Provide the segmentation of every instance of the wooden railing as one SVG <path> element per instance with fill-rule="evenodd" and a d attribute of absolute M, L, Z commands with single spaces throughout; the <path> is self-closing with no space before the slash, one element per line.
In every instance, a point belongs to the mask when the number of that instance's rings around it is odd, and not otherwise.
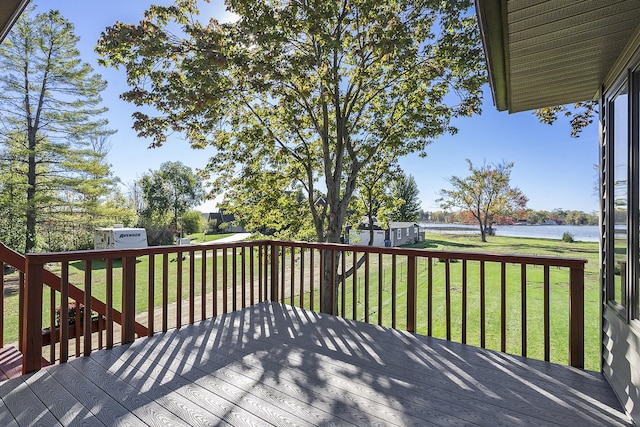
<path fill-rule="evenodd" d="M 22 340 L 22 323 L 24 317 L 21 313 L 24 305 L 24 281 L 26 270 L 26 257 L 16 252 L 0 243 L 0 264 L 12 267 L 18 271 L 18 294 L 19 300 L 18 307 L 19 333 L 18 344 L 21 348 Z M 43 270 L 43 283 L 54 290 L 60 292 L 61 278 L 47 270 Z M 84 291 L 76 286 L 69 284 L 68 289 L 69 297 L 78 302 L 84 301 Z M 0 311 L 3 315 L 0 318 L 0 349 L 5 345 L 4 336 L 4 298 L 0 298 Z M 92 306 L 99 316 L 104 316 L 106 312 L 106 307 L 104 303 L 94 297 L 91 297 Z M 5 293 L 4 267 L 0 273 L 0 288 L 3 296 Z M 117 324 L 121 324 L 122 320 L 122 316 L 119 311 L 113 310 L 113 321 Z M 135 327 L 136 333 L 140 335 L 144 334 L 146 330 L 145 326 L 136 322 Z M 46 333 L 44 338 L 49 339 Z"/>
<path fill-rule="evenodd" d="M 528 356 L 558 360 L 551 352 L 563 351 L 569 364 L 576 367 L 584 367 L 584 260 L 413 249 L 360 247 L 346 245 L 272 241 L 255 241 L 223 244 L 163 247 L 116 251 L 93 251 L 27 255 L 23 331 L 24 373 L 39 369 L 43 346 L 43 327 L 56 332 L 48 344 L 50 359 L 62 363 L 67 362 L 70 342 L 75 339 L 76 350 L 82 340 L 82 350 L 76 354 L 89 355 L 94 349 L 114 346 L 114 314 L 119 307 L 122 311 L 120 342 L 132 342 L 136 334 L 148 336 L 267 300 L 275 301 L 391 327 Z M 84 309 L 81 335 L 69 337 L 67 310 L 61 310 L 58 323 L 52 313 L 58 307 L 66 307 L 69 298 L 71 266 L 76 276 L 81 269 Z M 60 284 L 49 296 L 49 304 L 44 304 L 45 267 L 60 269 Z M 95 309 L 94 298 L 105 300 L 104 329 L 92 330 L 92 313 Z M 562 345 L 550 331 L 554 323 L 562 323 L 568 332 Z M 145 329 L 143 335 L 136 331 L 136 316 Z M 43 323 L 43 313 L 49 312 L 49 321 Z"/>

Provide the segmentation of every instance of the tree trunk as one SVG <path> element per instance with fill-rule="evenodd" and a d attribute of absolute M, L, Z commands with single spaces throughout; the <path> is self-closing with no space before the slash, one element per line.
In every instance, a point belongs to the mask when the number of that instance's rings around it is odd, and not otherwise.
<path fill-rule="evenodd" d="M 323 294 L 321 304 L 321 312 L 334 315 L 337 314 L 337 301 L 339 277 L 337 273 L 340 253 L 337 251 L 323 251 L 323 261 L 322 286 Z M 329 217 L 327 240 L 328 243 L 339 243 L 342 229 L 342 222 L 335 213 L 331 213 Z"/>
<path fill-rule="evenodd" d="M 31 129 L 28 134 L 29 153 L 27 179 L 28 183 L 27 192 L 26 225 L 25 254 L 32 252 L 36 244 L 36 236 L 37 212 L 35 202 L 37 188 L 36 187 L 36 155 L 35 151 L 36 147 L 36 133 Z"/>
<path fill-rule="evenodd" d="M 481 240 L 482 242 L 486 242 L 486 222 L 484 225 L 481 219 L 479 219 L 479 223 L 481 235 Z"/>

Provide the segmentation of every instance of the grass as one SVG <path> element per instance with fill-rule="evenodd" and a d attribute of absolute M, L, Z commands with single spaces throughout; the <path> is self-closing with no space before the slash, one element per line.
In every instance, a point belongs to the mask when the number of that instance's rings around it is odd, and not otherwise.
<path fill-rule="evenodd" d="M 598 244 L 587 242 L 564 242 L 560 240 L 504 237 L 491 237 L 488 243 L 482 243 L 477 236 L 459 235 L 434 235 L 425 242 L 409 246 L 422 249 L 547 256 L 586 259 L 585 282 L 585 368 L 599 371 L 600 350 L 599 341 L 600 313 L 600 297 L 598 277 Z M 392 289 L 390 256 L 382 258 L 382 280 L 379 280 L 379 258 L 373 254 L 369 259 L 369 274 L 365 276 L 365 266 L 358 269 L 357 276 L 347 279 L 343 297 L 340 288 L 338 309 L 345 317 L 372 322 L 401 329 L 406 328 L 406 259 L 399 257 L 396 264 L 396 287 Z M 550 335 L 551 361 L 566 364 L 568 360 L 568 329 L 569 269 L 550 268 Z M 543 338 L 543 267 L 528 266 L 526 272 L 527 356 L 540 359 L 544 357 Z M 506 290 L 506 352 L 522 355 L 521 324 L 521 266 L 506 264 L 507 285 Z M 486 348 L 501 349 L 500 334 L 501 291 L 500 286 L 500 264 L 485 263 Z M 480 263 L 468 261 L 467 266 L 467 343 L 480 346 Z M 446 338 L 446 296 L 445 292 L 446 264 L 434 258 L 432 268 L 433 286 L 431 335 L 440 338 Z M 449 266 L 450 282 L 450 334 L 452 340 L 462 342 L 462 262 L 451 262 Z M 428 334 L 428 259 L 418 258 L 417 285 L 417 334 Z M 286 283 L 283 288 L 290 295 L 289 266 L 285 270 Z M 345 264 L 348 269 L 353 263 L 350 253 Z M 305 295 L 304 306 L 310 306 L 310 295 Z M 318 309 L 317 289 L 313 308 Z M 292 301 L 299 305 L 299 295 Z M 365 279 L 369 286 L 366 294 Z"/>
<path fill-rule="evenodd" d="M 600 347 L 598 342 L 600 317 L 598 271 L 598 243 L 568 242 L 557 240 L 504 237 L 491 237 L 487 243 L 480 242 L 478 236 L 458 235 L 428 235 L 431 239 L 411 247 L 435 250 L 467 251 L 506 254 L 525 254 L 587 259 L 585 278 L 585 368 L 599 370 Z M 368 263 L 368 276 L 365 265 L 358 269 L 357 274 L 347 279 L 344 294 L 340 293 L 338 308 L 345 306 L 345 317 L 377 323 L 380 315 L 384 326 L 406 328 L 406 258 L 397 257 L 395 289 L 391 278 L 392 264 L 391 256 L 384 256 L 380 265 L 378 256 L 372 255 Z M 568 330 L 568 269 L 551 269 L 551 360 L 567 364 Z M 542 267 L 527 267 L 527 356 L 543 359 L 542 336 Z M 520 265 L 507 265 L 507 353 L 521 354 Z M 486 348 L 500 349 L 500 266 L 486 263 Z M 305 288 L 300 293 L 300 250 L 294 252 L 294 279 L 291 283 L 291 250 L 285 256 L 282 286 L 286 302 L 300 304 L 301 293 L 305 308 L 310 306 L 310 255 L 305 252 L 303 279 Z M 467 262 L 467 343 L 474 345 L 480 345 L 479 290 L 479 263 Z M 446 264 L 434 258 L 432 268 L 433 283 L 432 336 L 444 338 L 446 334 L 445 311 L 445 290 Z M 179 259 L 174 253 L 167 257 L 169 284 L 169 303 L 189 298 L 190 260 L 188 256 Z M 450 291 L 451 339 L 461 342 L 462 290 L 462 262 L 451 262 L 450 267 Z M 427 259 L 418 259 L 418 325 L 417 332 L 424 335 L 428 333 L 427 286 Z M 136 312 L 148 311 L 149 256 L 137 259 Z M 213 279 L 213 263 L 210 251 L 203 264 L 200 249 L 194 258 L 195 295 L 201 295 L 200 279 L 203 265 L 206 269 L 205 279 L 206 287 L 205 292 L 211 292 Z M 5 342 L 13 342 L 17 337 L 17 292 L 5 298 Z M 92 293 L 102 301 L 105 297 L 106 270 L 103 260 L 91 263 Z M 159 255 L 154 258 L 154 307 L 162 306 L 162 272 L 163 257 Z M 227 259 L 227 278 L 231 283 L 233 252 L 228 250 L 225 257 L 220 250 L 216 259 L 218 288 L 222 289 L 222 260 Z M 115 309 L 121 309 L 121 262 L 116 260 L 113 271 Z M 70 282 L 76 284 L 82 284 L 85 276 L 85 263 L 70 263 Z M 319 308 L 319 278 L 314 274 L 314 310 Z M 47 327 L 49 316 L 49 295 L 45 292 L 43 318 Z M 175 279 L 182 268 L 182 290 L 178 291 Z M 353 254 L 349 253 L 345 265 L 348 269 L 353 263 Z M 315 270 L 319 268 L 319 255 L 315 254 Z M 242 256 L 239 250 L 235 255 L 239 262 Z M 369 282 L 369 290 L 365 292 L 365 282 Z M 382 265 L 382 281 L 378 275 Z M 53 265 L 51 271 L 58 273 Z"/>

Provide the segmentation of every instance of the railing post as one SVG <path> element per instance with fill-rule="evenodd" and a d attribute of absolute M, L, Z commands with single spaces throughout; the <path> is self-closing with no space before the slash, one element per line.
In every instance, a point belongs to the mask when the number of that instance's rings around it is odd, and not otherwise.
<path fill-rule="evenodd" d="M 584 265 L 581 267 L 571 267 L 570 272 L 570 304 L 569 308 L 570 318 L 569 341 L 569 364 L 574 367 L 584 369 Z"/>
<path fill-rule="evenodd" d="M 123 277 L 122 284 L 122 317 L 121 340 L 123 344 L 132 343 L 135 339 L 135 298 L 136 276 L 136 257 L 123 257 L 122 262 Z"/>
<path fill-rule="evenodd" d="M 417 294 L 417 261 L 415 256 L 408 256 L 407 259 L 407 331 L 414 333 L 416 330 L 417 304 L 416 300 Z"/>
<path fill-rule="evenodd" d="M 279 285 L 278 276 L 278 271 L 279 247 L 275 244 L 271 242 L 271 302 L 278 302 L 278 283 Z"/>
<path fill-rule="evenodd" d="M 26 278 L 26 283 L 24 295 L 24 305 L 22 313 L 26 315 L 23 322 L 22 345 L 23 358 L 22 373 L 25 374 L 39 370 L 41 367 L 42 351 L 42 302 L 43 280 L 43 265 L 36 263 L 27 254 L 25 262 Z"/>

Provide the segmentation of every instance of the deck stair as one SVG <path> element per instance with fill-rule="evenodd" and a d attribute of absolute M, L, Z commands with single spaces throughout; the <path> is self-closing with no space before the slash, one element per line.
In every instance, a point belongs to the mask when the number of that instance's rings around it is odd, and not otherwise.
<path fill-rule="evenodd" d="M 14 346 L 8 346 L 6 347 L 0 348 L 0 382 L 18 377 L 22 375 L 22 353 Z M 48 366 L 51 364 L 46 359 L 42 358 L 42 367 Z"/>

